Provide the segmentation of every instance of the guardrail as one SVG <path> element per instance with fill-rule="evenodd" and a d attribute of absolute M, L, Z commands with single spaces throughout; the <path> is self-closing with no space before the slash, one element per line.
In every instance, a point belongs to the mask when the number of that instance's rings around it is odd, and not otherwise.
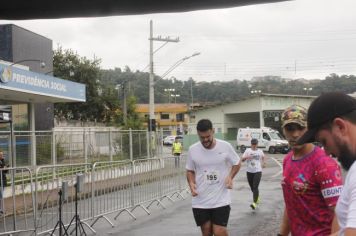
<path fill-rule="evenodd" d="M 73 220 L 75 206 L 82 224 L 95 234 L 94 226 L 102 218 L 114 228 L 114 223 L 106 216 L 113 215 L 115 220 L 124 212 L 136 219 L 134 211 L 138 207 L 143 209 L 146 213 L 150 215 L 150 207 L 155 203 L 165 209 L 162 199 L 167 198 L 170 202 L 174 202 L 174 196 L 178 199 L 185 199 L 182 193 L 186 190 L 185 171 L 185 157 L 182 156 L 178 167 L 174 158 L 144 159 L 129 161 L 117 161 L 97 162 L 93 164 L 51 165 L 38 167 L 33 174 L 29 168 L 10 168 L 0 171 L 0 177 L 3 172 L 8 171 L 7 175 L 9 179 L 10 186 L 5 187 L 4 191 L 0 191 L 3 197 L 0 201 L 0 209 L 5 211 L 0 217 L 0 235 L 6 235 L 27 232 L 31 235 L 39 235 L 51 233 L 59 221 L 59 205 L 62 210 L 62 221 L 69 233 L 74 230 L 76 226 Z M 83 175 L 83 189 L 76 195 L 75 186 L 78 174 Z M 60 205 L 59 193 L 63 183 L 67 183 L 66 196 Z M 74 203 L 77 196 L 78 205 Z"/>
<path fill-rule="evenodd" d="M 17 232 L 34 232 L 36 227 L 35 226 L 35 221 L 34 194 L 32 173 L 30 169 L 26 168 L 5 168 L 0 171 L 1 186 L 5 186 L 3 175 L 9 176 L 10 180 L 10 186 L 4 187 L 0 187 L 1 196 L 0 203 L 1 214 L 0 219 L 0 235 L 8 235 Z M 30 180 L 30 184 L 24 181 L 23 182 L 17 181 L 17 185 L 11 184 L 15 181 L 15 176 L 27 176 Z"/>

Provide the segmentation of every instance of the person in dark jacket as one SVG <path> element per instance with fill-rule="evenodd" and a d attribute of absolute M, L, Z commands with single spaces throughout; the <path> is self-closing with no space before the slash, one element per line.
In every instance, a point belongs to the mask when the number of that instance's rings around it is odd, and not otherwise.
<path fill-rule="evenodd" d="M 0 214 L 3 214 L 4 212 L 3 195 L 4 187 L 6 186 L 7 182 L 6 173 L 9 171 L 7 170 L 1 170 L 7 167 L 5 163 L 4 155 L 2 150 L 0 150 Z"/>

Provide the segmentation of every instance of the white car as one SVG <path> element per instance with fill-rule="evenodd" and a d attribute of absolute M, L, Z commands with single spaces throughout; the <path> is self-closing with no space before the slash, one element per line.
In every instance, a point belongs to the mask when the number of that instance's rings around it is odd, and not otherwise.
<path fill-rule="evenodd" d="M 183 138 L 183 137 L 179 135 L 177 136 L 172 135 L 165 137 L 163 140 L 163 145 L 173 145 L 174 142 L 176 137 L 179 139 L 180 139 L 180 142 Z"/>
<path fill-rule="evenodd" d="M 170 135 L 172 136 L 168 136 L 163 139 L 163 145 L 172 145 L 174 143 L 175 139 L 176 136 Z"/>

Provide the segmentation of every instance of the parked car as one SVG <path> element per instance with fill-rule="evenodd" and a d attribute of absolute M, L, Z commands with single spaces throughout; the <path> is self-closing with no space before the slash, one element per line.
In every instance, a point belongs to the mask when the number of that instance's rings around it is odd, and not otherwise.
<path fill-rule="evenodd" d="M 163 145 L 172 145 L 174 142 L 176 137 L 181 140 L 179 141 L 182 142 L 183 136 L 177 135 L 179 136 L 171 135 L 166 137 L 163 139 Z"/>

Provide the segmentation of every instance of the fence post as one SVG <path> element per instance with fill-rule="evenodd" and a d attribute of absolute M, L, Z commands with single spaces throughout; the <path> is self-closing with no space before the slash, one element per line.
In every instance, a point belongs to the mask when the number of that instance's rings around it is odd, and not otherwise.
<path fill-rule="evenodd" d="M 69 155 L 70 163 L 72 163 L 72 138 L 73 134 L 72 133 L 72 129 L 70 130 L 69 139 Z"/>
<path fill-rule="evenodd" d="M 112 139 L 112 128 L 109 128 L 109 160 L 112 161 L 113 161 L 113 147 L 112 142 L 113 144 Z"/>
<path fill-rule="evenodd" d="M 121 135 L 120 133 L 120 151 L 122 152 L 122 156 L 126 159 L 125 152 L 124 154 L 123 147 L 123 136 L 125 132 L 120 131 Z"/>
<path fill-rule="evenodd" d="M 38 208 L 37 210 L 38 204 L 38 197 L 37 193 L 39 192 L 38 185 L 37 172 L 37 168 L 34 168 L 33 171 L 34 175 L 32 176 L 35 177 L 34 182 L 34 195 L 33 199 L 34 205 L 33 209 L 34 219 L 35 236 L 39 235 L 37 234 L 38 226 L 39 222 L 37 222 L 38 218 L 37 214 Z"/>
<path fill-rule="evenodd" d="M 51 160 L 53 165 L 56 165 L 57 164 L 56 151 L 56 138 L 55 131 L 52 127 L 52 135 L 51 139 L 52 145 L 52 151 L 51 156 L 52 154 Z"/>
<path fill-rule="evenodd" d="M 182 189 L 182 182 L 181 177 L 182 173 L 186 173 L 183 171 L 182 170 L 182 163 L 183 155 L 182 155 L 177 158 L 180 158 L 179 162 L 180 164 L 177 169 L 178 171 L 177 178 L 178 176 L 178 185 L 179 193 Z"/>
<path fill-rule="evenodd" d="M 129 128 L 129 138 L 130 152 L 130 160 L 133 161 L 133 149 L 132 134 L 132 130 L 133 129 Z"/>
<path fill-rule="evenodd" d="M 147 151 L 147 158 L 150 158 L 150 139 L 149 132 L 150 131 L 146 130 L 146 137 Z"/>
<path fill-rule="evenodd" d="M 160 182 L 159 187 L 159 192 L 160 196 L 163 196 L 162 185 L 163 185 L 162 180 L 162 169 L 163 167 L 162 162 L 162 158 L 158 158 L 159 164 L 159 184 Z"/>
<path fill-rule="evenodd" d="M 12 206 L 13 204 L 12 208 L 13 212 L 14 213 L 12 217 L 13 223 L 13 230 L 16 231 L 17 229 L 17 222 L 16 217 L 17 219 L 16 214 L 17 214 L 16 209 L 16 203 L 15 199 L 16 199 L 15 193 L 15 169 L 10 169 L 12 178 L 11 182 L 14 183 L 14 184 L 11 185 L 12 195 L 11 193 L 12 199 Z"/>
<path fill-rule="evenodd" d="M 135 162 L 133 161 L 131 161 L 131 207 L 134 207 L 135 205 L 135 199 L 134 184 L 135 168 Z"/>
<path fill-rule="evenodd" d="M 10 124 L 11 126 L 10 131 L 9 144 L 10 142 L 9 149 L 9 155 L 11 166 L 12 167 L 16 167 L 16 138 L 14 133 L 12 121 Z M 32 149 L 31 150 L 32 152 Z"/>
<path fill-rule="evenodd" d="M 51 139 L 52 143 L 52 154 L 51 152 L 52 158 L 51 156 L 52 165 L 56 165 L 57 164 L 56 149 L 56 137 L 54 128 L 52 128 L 52 135 Z M 56 178 L 56 172 L 54 167 L 52 172 L 53 178 Z M 37 186 L 37 181 L 36 184 Z"/>
<path fill-rule="evenodd" d="M 92 167 L 91 174 L 91 216 L 94 221 L 95 213 L 95 211 L 96 207 L 94 207 L 95 201 L 96 200 L 95 197 L 96 197 L 95 194 L 95 187 L 96 187 L 95 183 L 96 179 L 96 175 L 95 174 L 96 164 L 94 163 Z"/>
<path fill-rule="evenodd" d="M 141 131 L 138 131 L 138 138 L 139 152 L 139 158 L 142 158 L 142 151 L 141 148 L 142 150 L 141 144 L 142 146 L 141 141 Z"/>
<path fill-rule="evenodd" d="M 86 135 L 87 137 L 86 133 L 86 129 L 84 127 L 83 134 L 83 139 L 84 155 L 84 163 L 87 164 L 88 156 L 88 151 L 87 144 Z M 90 133 L 90 130 L 89 131 Z"/>
<path fill-rule="evenodd" d="M 31 140 L 32 138 L 31 147 L 31 165 L 32 167 L 36 166 L 36 133 L 34 132 L 37 132 L 33 130 L 32 132 L 31 130 Z M 16 155 L 16 148 L 14 149 L 15 153 L 14 151 L 15 157 Z M 15 158 L 15 162 L 16 164 L 16 157 Z M 15 167 L 17 165 L 13 166 Z"/>
<path fill-rule="evenodd" d="M 159 142 L 160 140 L 161 153 L 161 157 L 163 157 L 163 128 L 161 128 L 160 131 L 160 139 Z"/>
<path fill-rule="evenodd" d="M 30 103 L 29 104 L 29 126 L 31 134 L 30 136 L 31 144 L 30 150 L 31 154 L 31 161 L 30 165 L 33 167 L 37 166 L 36 165 L 36 144 L 35 125 L 35 106 L 33 102 L 32 102 Z M 16 167 L 16 139 L 14 149 L 11 150 L 14 152 L 14 162 L 12 167 Z M 14 126 L 13 122 L 10 123 L 11 127 L 11 130 L 14 131 Z"/>

